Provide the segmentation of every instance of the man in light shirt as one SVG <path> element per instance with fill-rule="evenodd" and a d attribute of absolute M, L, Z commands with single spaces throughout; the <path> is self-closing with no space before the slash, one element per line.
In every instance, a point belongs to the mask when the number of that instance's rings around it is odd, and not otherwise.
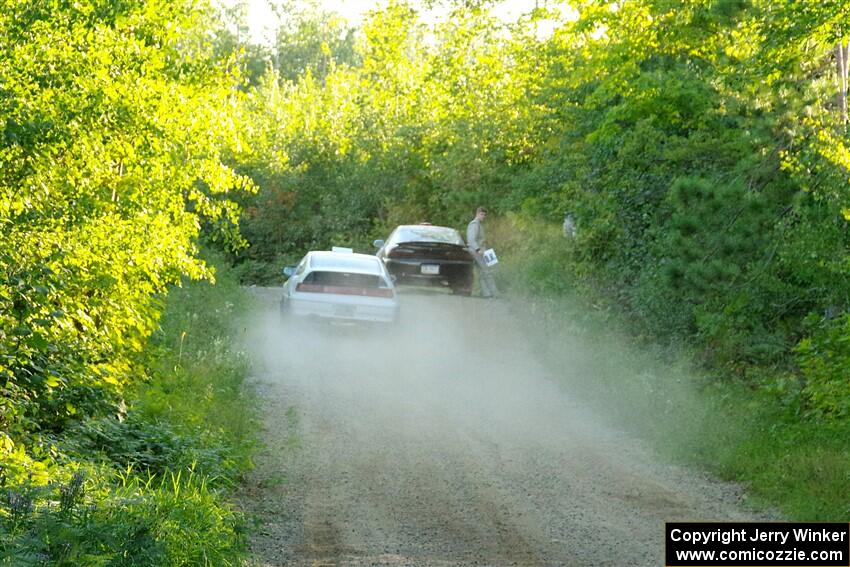
<path fill-rule="evenodd" d="M 480 284 L 482 296 L 486 298 L 492 298 L 498 296 L 498 291 L 490 269 L 487 265 L 484 259 L 484 253 L 486 249 L 484 228 L 482 224 L 487 215 L 487 210 L 483 207 L 479 207 L 476 212 L 475 218 L 468 224 L 467 231 L 467 246 L 470 252 L 473 256 L 478 266 Z"/>

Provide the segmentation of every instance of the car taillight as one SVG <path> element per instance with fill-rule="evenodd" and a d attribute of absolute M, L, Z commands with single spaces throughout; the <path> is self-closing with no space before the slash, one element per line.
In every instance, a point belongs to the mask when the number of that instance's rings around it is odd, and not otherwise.
<path fill-rule="evenodd" d="M 415 251 L 409 248 L 399 247 L 401 246 L 397 246 L 388 251 L 387 255 L 389 258 L 393 258 L 410 257 L 414 255 Z"/>
<path fill-rule="evenodd" d="M 379 297 L 390 298 L 394 297 L 393 290 L 386 288 L 380 288 L 376 289 L 364 289 L 364 295 L 375 297 Z"/>
<path fill-rule="evenodd" d="M 296 291 L 301 292 L 322 293 L 344 295 L 349 295 L 394 298 L 393 290 L 388 288 L 367 288 L 323 285 L 317 284 L 299 283 L 296 287 Z"/>

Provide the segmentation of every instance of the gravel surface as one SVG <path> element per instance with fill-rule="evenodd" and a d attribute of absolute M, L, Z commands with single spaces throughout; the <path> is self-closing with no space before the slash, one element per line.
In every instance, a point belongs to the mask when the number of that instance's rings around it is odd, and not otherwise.
<path fill-rule="evenodd" d="M 392 330 L 284 325 L 277 318 L 278 289 L 256 289 L 268 302 L 268 309 L 251 342 L 256 362 L 254 382 L 264 402 L 264 449 L 242 495 L 242 507 L 257 520 L 252 542 L 256 565 L 477 565 L 662 566 L 664 521 L 752 520 L 739 504 L 739 489 L 710 479 L 701 473 L 663 463 L 638 441 L 607 425 L 570 394 L 558 376 L 572 369 L 543 364 L 529 342 L 534 329 L 524 329 L 514 314 L 521 304 L 409 291 L 402 295 L 403 321 Z"/>

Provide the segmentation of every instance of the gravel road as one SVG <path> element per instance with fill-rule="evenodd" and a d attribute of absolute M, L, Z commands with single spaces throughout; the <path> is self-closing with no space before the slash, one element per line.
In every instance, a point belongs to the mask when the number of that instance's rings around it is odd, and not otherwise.
<path fill-rule="evenodd" d="M 402 295 L 403 321 L 392 333 L 339 327 L 299 329 L 283 326 L 276 316 L 278 289 L 258 289 L 268 307 L 250 344 L 255 358 L 255 385 L 263 399 L 265 447 L 242 495 L 243 508 L 257 520 L 251 542 L 258 566 L 299 565 L 477 565 L 662 566 L 664 521 L 752 519 L 739 505 L 739 489 L 694 471 L 663 463 L 638 441 L 606 424 L 603 416 L 594 416 L 570 392 L 562 376 L 577 371 L 565 364 L 546 364 L 532 348 L 533 331 L 514 316 L 522 304 L 410 291 Z"/>

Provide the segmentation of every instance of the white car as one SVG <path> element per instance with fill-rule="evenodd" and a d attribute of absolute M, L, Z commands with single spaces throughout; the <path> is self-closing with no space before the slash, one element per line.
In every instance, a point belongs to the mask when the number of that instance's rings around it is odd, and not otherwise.
<path fill-rule="evenodd" d="M 396 321 L 399 305 L 393 280 L 382 261 L 374 256 L 354 253 L 347 249 L 336 249 L 332 251 L 310 251 L 297 265 L 284 268 L 283 273 L 289 277 L 283 288 L 283 296 L 281 300 L 281 312 L 284 317 L 291 315 L 304 316 L 339 321 L 391 323 Z"/>

